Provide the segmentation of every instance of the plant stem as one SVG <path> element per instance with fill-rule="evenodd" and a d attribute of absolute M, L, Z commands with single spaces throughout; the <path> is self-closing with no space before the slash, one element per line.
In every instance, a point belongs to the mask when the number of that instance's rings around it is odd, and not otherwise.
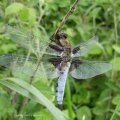
<path fill-rule="evenodd" d="M 114 118 L 120 106 L 120 104 L 118 104 L 115 109 L 110 119 L 110 120 L 114 120 Z"/>
<path fill-rule="evenodd" d="M 73 120 L 73 114 L 72 107 L 71 98 L 70 87 L 68 79 L 66 82 L 66 92 L 67 104 L 69 115 L 70 120 Z"/>
<path fill-rule="evenodd" d="M 72 5 L 69 10 L 65 16 L 62 20 L 59 27 L 57 29 L 55 33 L 55 36 L 57 32 L 58 33 L 62 28 L 65 23 L 70 16 L 70 14 L 71 16 L 73 12 L 74 12 L 77 5 L 80 0 L 75 0 L 75 1 Z"/>

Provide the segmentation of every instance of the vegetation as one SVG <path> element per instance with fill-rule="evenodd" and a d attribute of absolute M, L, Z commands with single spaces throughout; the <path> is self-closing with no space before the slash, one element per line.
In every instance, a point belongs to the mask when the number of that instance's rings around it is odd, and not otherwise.
<path fill-rule="evenodd" d="M 86 41 L 92 37 L 93 35 L 97 35 L 99 39 L 97 43 L 89 53 L 84 59 L 101 61 L 110 61 L 114 68 L 109 72 L 106 73 L 87 80 L 79 80 L 75 79 L 70 76 L 68 77 L 65 94 L 62 111 L 56 107 L 55 96 L 55 86 L 56 80 L 52 81 L 47 79 L 44 75 L 42 75 L 34 80 L 32 85 L 29 84 L 29 79 L 30 75 L 25 76 L 16 69 L 11 72 L 9 69 L 5 69 L 2 67 L 0 67 L 0 120 L 51 120 L 55 119 L 60 120 L 68 120 L 66 119 L 75 120 L 119 120 L 120 118 L 120 38 L 119 34 L 120 24 L 120 0 L 80 0 L 80 1 L 74 13 L 72 14 L 64 25 L 62 30 L 68 34 L 68 38 L 70 42 L 73 46 L 79 43 Z M 55 31 L 58 27 L 61 21 L 68 11 L 70 6 L 75 1 L 73 0 L 12 0 L 1 0 L 0 3 L 0 53 L 1 55 L 9 53 L 21 54 L 26 56 L 28 55 L 35 56 L 35 54 L 31 52 L 31 49 L 27 49 L 21 47 L 10 39 L 4 32 L 4 27 L 8 24 L 19 27 L 22 31 L 32 31 L 36 35 L 40 37 L 39 42 L 44 45 L 44 41 L 50 41 L 49 38 Z M 17 38 L 16 41 L 23 43 L 23 47 L 25 43 L 24 39 L 20 41 Z M 28 35 L 27 32 L 22 32 Z"/>

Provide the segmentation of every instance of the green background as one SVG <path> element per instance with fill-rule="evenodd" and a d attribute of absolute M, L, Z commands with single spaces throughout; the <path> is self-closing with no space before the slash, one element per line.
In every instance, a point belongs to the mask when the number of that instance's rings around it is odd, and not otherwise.
<path fill-rule="evenodd" d="M 88 80 L 77 80 L 69 76 L 68 79 L 69 83 L 67 83 L 64 101 L 62 111 L 73 120 L 73 119 L 80 120 L 120 120 L 120 35 L 120 0 L 80 0 L 75 12 L 67 21 L 62 30 L 68 34 L 68 38 L 70 42 L 73 46 L 79 43 L 89 40 L 93 35 L 97 35 L 99 39 L 98 43 L 93 48 L 85 58 L 89 60 L 108 61 L 113 65 L 113 69 L 109 72 L 102 75 L 97 76 Z M 72 0 L 1 0 L 0 3 L 0 55 L 8 53 L 27 54 L 29 51 L 21 47 L 5 36 L 2 29 L 6 24 L 10 24 L 20 26 L 26 29 L 31 29 L 35 31 L 39 31 L 40 35 L 43 41 L 49 41 L 49 37 L 53 34 L 59 25 L 62 19 L 65 15 L 74 1 Z M 21 105 L 24 97 L 18 94 L 4 86 L 0 83 L 0 119 L 7 120 L 18 120 L 18 116 L 13 116 L 21 113 L 30 115 L 32 116 L 28 116 L 20 117 L 20 119 L 27 120 L 52 120 L 54 119 L 52 115 L 46 108 L 39 104 L 31 100 L 25 105 Z M 34 86 L 40 90 L 47 98 L 55 104 L 55 81 L 52 81 L 52 84 L 44 78 L 41 78 L 35 82 L 34 81 Z M 1 68 L 0 73 L 0 79 L 1 79 L 8 75 L 9 71 Z"/>

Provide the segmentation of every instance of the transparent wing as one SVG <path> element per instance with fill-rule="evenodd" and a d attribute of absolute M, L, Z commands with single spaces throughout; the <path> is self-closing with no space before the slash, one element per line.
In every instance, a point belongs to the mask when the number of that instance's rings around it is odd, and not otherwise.
<path fill-rule="evenodd" d="M 99 38 L 95 36 L 91 38 L 91 39 L 84 43 L 77 45 L 73 50 L 73 55 L 74 53 L 73 57 L 77 57 L 82 56 L 88 53 L 89 51 L 96 42 L 98 39 Z"/>
<path fill-rule="evenodd" d="M 42 62 L 42 60 L 39 62 L 36 58 L 32 57 L 27 58 L 26 56 L 20 55 L 19 56 L 15 55 L 11 55 L 7 54 L 7 55 L 0 56 L 0 65 L 11 69 L 12 71 L 12 72 L 16 73 L 17 72 L 22 73 L 29 76 L 33 76 L 34 72 L 36 77 L 46 76 L 46 78 L 57 78 L 59 75 L 59 71 L 56 67 L 55 69 L 55 66 L 48 62 L 47 61 L 47 60 Z M 36 74 L 35 72 L 36 70 Z"/>
<path fill-rule="evenodd" d="M 18 55 L 20 56 L 7 54 L 5 55 L 0 56 L 0 66 L 3 66 L 10 69 L 11 70 L 13 75 L 16 76 L 18 75 L 18 78 L 20 74 L 23 76 L 27 76 L 31 77 L 33 74 L 35 70 L 36 65 L 33 58 L 31 58 L 32 62 L 28 61 L 28 58 L 24 56 L 20 55 Z"/>
<path fill-rule="evenodd" d="M 34 37 L 32 33 L 32 31 L 28 31 L 24 30 L 19 27 L 12 27 L 8 25 L 6 25 L 5 28 L 5 33 L 7 37 L 8 37 L 15 42 L 23 47 L 28 48 L 30 49 L 30 45 L 32 47 L 31 45 L 33 45 L 33 47 L 35 47 L 35 43 L 33 41 Z"/>
<path fill-rule="evenodd" d="M 91 61 L 81 60 L 79 66 L 77 63 L 77 65 L 73 63 L 71 67 L 72 67 L 72 69 L 70 73 L 74 78 L 79 79 L 87 79 L 93 77 L 97 75 L 102 74 L 112 69 L 112 65 L 110 63 L 106 62 Z"/>
<path fill-rule="evenodd" d="M 0 65 L 6 67 L 15 67 L 12 65 L 15 65 L 16 67 L 17 64 L 22 65 L 26 62 L 24 61 L 28 62 L 27 57 L 26 57 L 22 55 L 17 55 L 19 56 L 12 54 L 6 54 L 1 56 L 0 57 Z M 33 62 L 33 58 L 31 58 L 32 60 Z M 35 58 L 35 60 L 36 60 L 36 59 Z"/>
<path fill-rule="evenodd" d="M 60 74 L 59 69 L 52 64 L 47 62 L 46 64 L 46 62 L 42 62 L 41 68 L 43 68 L 46 74 L 47 78 L 53 79 L 59 77 Z"/>
<path fill-rule="evenodd" d="M 32 30 L 24 30 L 23 28 L 17 27 L 15 25 L 15 27 L 7 25 L 5 27 L 5 33 L 7 37 L 8 37 L 15 42 L 21 46 L 28 49 L 33 51 L 34 52 L 46 54 L 55 55 L 59 55 L 60 53 L 54 50 L 49 47 L 48 48 L 49 43 L 48 40 L 49 40 L 47 35 L 40 32 L 40 30 L 36 35 L 36 31 L 31 29 Z"/>

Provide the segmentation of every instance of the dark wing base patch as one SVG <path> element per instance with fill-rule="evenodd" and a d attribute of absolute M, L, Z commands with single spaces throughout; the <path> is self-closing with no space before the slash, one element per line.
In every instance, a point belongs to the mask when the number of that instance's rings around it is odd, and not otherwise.
<path fill-rule="evenodd" d="M 62 61 L 62 58 L 58 57 L 59 58 L 50 58 L 48 61 L 54 65 L 56 67 L 58 67 Z"/>

